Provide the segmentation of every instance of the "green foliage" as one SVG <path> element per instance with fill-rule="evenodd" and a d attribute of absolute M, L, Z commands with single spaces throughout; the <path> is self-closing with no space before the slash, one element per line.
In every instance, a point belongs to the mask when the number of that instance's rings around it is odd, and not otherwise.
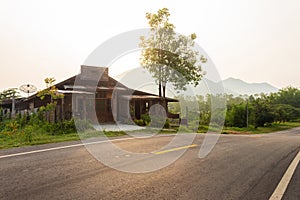
<path fill-rule="evenodd" d="M 163 128 L 161 127 L 168 129 L 171 127 L 170 122 L 171 121 L 167 118 L 166 120 L 163 119 L 159 116 L 151 116 L 151 117 L 147 114 L 143 114 L 145 115 L 142 115 L 141 119 L 134 119 L 135 124 L 139 126 L 147 126 L 149 125 L 151 127 L 158 127 Z M 164 122 L 165 120 L 165 124 Z"/>
<path fill-rule="evenodd" d="M 56 107 L 57 103 L 56 101 L 59 99 L 63 99 L 64 97 L 64 95 L 58 92 L 58 90 L 54 84 L 55 81 L 57 81 L 53 78 L 46 78 L 44 81 L 46 85 L 46 89 L 42 90 L 37 93 L 37 95 L 42 101 L 46 96 L 50 96 L 51 98 L 51 102 L 46 105 L 48 106 L 44 107 L 41 107 L 40 110 L 45 111 L 54 111 Z"/>
<path fill-rule="evenodd" d="M 6 119 L 0 122 L 0 149 L 3 148 L 14 147 L 28 145 L 40 144 L 72 140 L 76 140 L 80 139 L 78 135 L 77 131 L 84 131 L 84 138 L 99 136 L 99 135 L 96 131 L 92 131 L 92 126 L 88 121 L 84 120 L 72 120 L 54 123 L 50 123 L 44 120 L 44 118 L 40 116 L 42 114 L 39 112 L 28 116 L 29 117 L 18 115 L 16 119 Z M 109 135 L 114 136 L 113 133 Z M 75 121 L 77 122 L 75 127 Z"/>
<path fill-rule="evenodd" d="M 211 123 L 220 124 L 225 114 L 225 127 L 236 127 L 243 128 L 247 127 L 247 120 L 248 122 L 248 126 L 253 126 L 254 128 L 271 126 L 274 123 L 283 123 L 295 121 L 300 118 L 300 108 L 297 107 L 298 105 L 300 90 L 296 88 L 287 88 L 275 93 L 268 95 L 242 96 L 235 97 L 229 94 L 226 98 L 227 102 L 227 109 L 226 113 L 219 109 L 215 109 L 213 114 L 211 110 L 211 101 L 217 102 L 222 101 L 224 97 L 219 95 L 207 95 L 206 97 L 200 96 L 195 97 L 181 96 L 176 97 L 181 103 L 181 108 L 177 105 L 172 105 L 172 112 L 176 113 L 180 112 L 182 118 L 186 118 L 186 111 L 185 107 L 189 107 L 188 116 L 189 125 L 192 124 L 195 126 L 196 122 L 199 121 L 199 130 L 203 127 L 207 126 Z M 198 104 L 200 112 L 198 113 L 192 110 L 199 110 L 195 107 Z"/>
<path fill-rule="evenodd" d="M 281 89 L 278 93 L 275 93 L 270 96 L 270 100 L 275 104 L 286 104 L 292 106 L 296 108 L 300 108 L 300 91 L 298 88 L 290 87 L 289 87 Z"/>
<path fill-rule="evenodd" d="M 170 123 L 169 119 L 166 119 L 165 123 L 163 128 L 169 129 L 170 127 Z"/>
<path fill-rule="evenodd" d="M 169 22 L 169 18 L 170 14 L 167 8 L 159 9 L 157 13 L 147 13 L 146 18 L 151 29 L 151 33 L 147 39 L 142 35 L 140 46 L 143 48 L 140 60 L 142 66 L 149 71 L 156 80 L 159 85 L 159 96 L 161 96 L 161 87 L 163 87 L 163 94 L 165 97 L 165 86 L 163 83 L 171 82 L 176 90 L 185 90 L 188 83 L 192 83 L 196 86 L 203 76 L 201 65 L 200 63 L 205 63 L 207 60 L 194 49 L 194 41 L 196 38 L 196 34 L 194 33 L 189 36 L 185 36 L 176 34 L 174 25 Z"/>
<path fill-rule="evenodd" d="M 0 121 L 1 123 L 4 119 L 3 118 L 3 109 L 4 108 L 0 107 Z"/>
<path fill-rule="evenodd" d="M 19 124 L 21 129 L 22 128 L 26 126 L 25 125 L 27 124 L 27 119 L 26 115 L 23 115 L 23 116 L 20 114 L 18 114 L 16 118 L 16 120 Z"/>
<path fill-rule="evenodd" d="M 24 141 L 28 142 L 32 142 L 33 140 L 33 134 L 35 130 L 34 126 L 29 125 L 25 127 L 24 130 Z"/>
<path fill-rule="evenodd" d="M 245 127 L 247 126 L 246 121 L 246 107 L 245 103 L 241 103 L 237 105 L 232 105 L 231 109 L 227 111 L 226 120 L 225 122 L 226 126 L 237 127 Z"/>
<path fill-rule="evenodd" d="M 37 96 L 42 100 L 47 96 L 49 95 L 51 98 L 51 104 L 53 100 L 55 100 L 63 98 L 65 96 L 62 94 L 58 93 L 58 90 L 54 84 L 55 81 L 57 81 L 53 78 L 47 78 L 45 79 L 44 80 L 44 81 L 46 85 L 46 89 L 43 90 L 38 92 Z"/>
<path fill-rule="evenodd" d="M 3 132 L 5 129 L 5 125 L 6 127 L 5 122 L 1 121 L 0 124 L 0 132 Z"/>
<path fill-rule="evenodd" d="M 284 122 L 296 120 L 300 115 L 299 109 L 296 108 L 290 105 L 286 104 L 275 104 L 271 106 L 274 114 L 274 121 L 277 122 Z"/>
<path fill-rule="evenodd" d="M 263 97 L 258 98 L 253 100 L 252 103 L 253 107 L 254 123 L 255 127 L 262 127 L 269 123 L 275 122 L 274 121 L 275 117 L 270 103 L 268 97 L 263 96 Z"/>
<path fill-rule="evenodd" d="M 147 114 L 143 114 L 141 117 L 141 118 L 146 126 L 147 125 L 151 122 L 151 119 L 149 115 Z"/>
<path fill-rule="evenodd" d="M 12 88 L 5 90 L 0 93 L 0 102 L 3 100 L 8 100 L 14 98 L 12 97 L 16 98 L 19 98 L 20 96 L 18 90 L 17 92 L 17 88 Z"/>
<path fill-rule="evenodd" d="M 62 122 L 58 122 L 54 123 L 44 122 L 42 126 L 41 125 L 41 130 L 45 132 L 49 133 L 53 135 L 67 134 L 77 132 L 77 131 L 82 132 L 89 129 L 92 129 L 92 127 L 90 123 L 88 121 L 84 120 L 76 119 L 78 120 L 70 119 L 72 120 L 67 120 Z"/>
<path fill-rule="evenodd" d="M 5 130 L 9 132 L 11 134 L 15 134 L 19 128 L 20 125 L 19 125 L 17 121 L 10 121 L 6 123 Z"/>
<path fill-rule="evenodd" d="M 91 125 L 88 121 L 80 119 L 76 120 L 76 126 L 75 124 L 75 120 L 73 119 L 60 122 L 52 122 L 50 123 L 46 116 L 50 114 L 55 107 L 55 103 L 46 105 L 48 106 L 44 106 L 40 107 L 37 113 L 33 113 L 29 115 L 24 115 L 18 114 L 15 119 L 11 119 L 3 117 L 1 111 L 0 126 L 0 133 L 5 133 L 11 135 L 19 135 L 17 134 L 23 135 L 26 141 L 32 141 L 32 135 L 30 135 L 30 132 L 37 132 L 45 134 L 58 135 L 74 133 L 78 131 L 84 131 L 89 129 L 93 129 Z"/>
<path fill-rule="evenodd" d="M 134 123 L 139 126 L 144 126 L 145 124 L 146 123 L 142 120 L 144 119 L 134 119 Z"/>

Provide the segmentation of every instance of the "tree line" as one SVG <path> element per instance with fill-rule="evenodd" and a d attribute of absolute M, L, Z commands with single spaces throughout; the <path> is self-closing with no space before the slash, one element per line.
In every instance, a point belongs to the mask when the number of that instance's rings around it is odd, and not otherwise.
<path fill-rule="evenodd" d="M 187 118 L 190 124 L 197 122 L 200 126 L 204 125 L 208 125 L 211 123 L 221 124 L 225 119 L 224 125 L 228 127 L 239 127 L 241 128 L 251 126 L 256 128 L 270 125 L 273 123 L 283 123 L 293 121 L 300 119 L 300 89 L 293 87 L 288 87 L 278 91 L 277 93 L 253 95 L 250 96 L 246 95 L 237 96 L 229 95 L 217 95 L 197 96 L 192 97 L 190 96 L 180 96 L 176 97 L 182 102 L 181 109 L 179 104 L 174 104 L 170 105 L 170 111 L 174 113 L 181 113 L 181 118 Z M 211 121 L 211 105 L 212 99 L 222 101 L 226 101 L 226 109 L 218 111 L 218 113 L 213 115 L 220 117 L 214 117 L 214 122 Z"/>

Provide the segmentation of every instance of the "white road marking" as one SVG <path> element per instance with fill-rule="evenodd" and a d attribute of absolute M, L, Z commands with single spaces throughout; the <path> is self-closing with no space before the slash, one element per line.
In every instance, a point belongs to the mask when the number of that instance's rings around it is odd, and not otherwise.
<path fill-rule="evenodd" d="M 122 141 L 133 139 L 138 139 L 133 137 L 132 137 L 130 138 L 123 138 L 111 140 L 107 140 L 99 141 L 95 142 L 83 143 L 72 145 L 56 147 L 45 149 L 36 150 L 32 151 L 16 153 L 15 154 L 11 154 L 0 156 L 0 159 L 5 158 L 18 156 L 32 154 L 37 153 L 50 151 L 64 149 L 76 147 L 88 145 L 98 144 L 107 142 Z M 162 137 L 175 136 L 175 134 L 167 134 L 165 135 L 158 135 L 154 137 Z"/>
<path fill-rule="evenodd" d="M 110 140 L 99 141 L 95 142 L 83 143 L 72 145 L 56 147 L 45 149 L 36 150 L 32 151 L 24 152 L 19 153 L 11 154 L 0 156 L 0 159 L 5 158 L 18 156 L 23 155 L 25 155 L 37 153 L 50 151 L 64 149 L 76 147 L 88 145 L 98 144 L 107 142 L 122 141 L 127 140 L 134 139 L 136 138 L 122 138 L 118 139 Z"/>
<path fill-rule="evenodd" d="M 292 177 L 300 160 L 300 150 L 290 165 L 279 183 L 269 200 L 278 200 L 282 199 L 283 196 Z"/>

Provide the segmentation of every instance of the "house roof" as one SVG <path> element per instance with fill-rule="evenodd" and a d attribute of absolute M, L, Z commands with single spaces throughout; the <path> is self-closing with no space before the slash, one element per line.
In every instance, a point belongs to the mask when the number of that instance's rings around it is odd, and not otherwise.
<path fill-rule="evenodd" d="M 58 90 L 58 93 L 65 94 L 84 94 L 93 95 L 94 93 L 84 91 L 70 90 Z"/>
<path fill-rule="evenodd" d="M 89 83 L 86 79 L 82 81 L 82 84 L 87 84 L 85 85 L 74 85 L 77 79 L 81 80 L 80 78 L 81 74 L 78 74 L 56 84 L 55 85 L 60 93 L 69 94 L 93 94 L 94 91 L 109 90 L 128 91 L 132 94 L 131 97 L 135 99 L 139 98 L 142 99 L 150 98 L 151 99 L 159 99 L 158 95 L 153 94 L 129 88 L 116 80 L 108 75 L 107 74 L 108 78 L 107 82 L 111 83 L 107 85 L 99 85 L 104 82 L 103 81 L 99 80 L 97 87 L 96 87 L 92 85 L 88 85 Z M 37 97 L 37 93 L 36 93 L 23 100 L 25 101 L 30 100 Z M 178 102 L 178 100 L 170 98 L 166 98 L 167 101 L 172 102 Z M 83 66 L 86 68 L 89 66 Z M 96 67 L 90 67 L 93 69 Z M 93 84 L 95 83 L 93 80 Z"/>

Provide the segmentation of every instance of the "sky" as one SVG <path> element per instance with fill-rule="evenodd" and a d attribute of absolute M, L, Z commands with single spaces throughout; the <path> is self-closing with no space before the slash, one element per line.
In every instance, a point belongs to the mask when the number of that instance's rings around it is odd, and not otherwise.
<path fill-rule="evenodd" d="M 279 88 L 290 86 L 300 87 L 300 68 L 299 64 L 300 40 L 300 0 L 294 0 L 285 1 L 281 0 L 200 0 L 191 1 L 161 0 L 98 1 L 84 0 L 86 1 L 46 0 L 0 0 L 0 60 L 1 72 L 0 91 L 9 88 L 17 88 L 21 85 L 29 83 L 35 85 L 41 90 L 44 86 L 43 80 L 47 77 L 55 77 L 57 81 L 62 81 L 78 73 L 82 64 L 91 52 L 104 42 L 117 35 L 127 31 L 149 27 L 145 18 L 145 12 L 156 12 L 159 8 L 167 7 L 171 13 L 170 22 L 176 26 L 176 31 L 182 34 L 197 33 L 196 41 L 205 51 L 214 63 L 222 79 L 230 77 L 238 78 L 248 82 L 267 82 Z M 136 65 L 131 62 L 133 56 L 128 55 L 128 59 L 124 58 L 114 64 L 120 64 L 116 70 L 112 70 L 111 74 L 118 74 L 131 68 Z"/>

